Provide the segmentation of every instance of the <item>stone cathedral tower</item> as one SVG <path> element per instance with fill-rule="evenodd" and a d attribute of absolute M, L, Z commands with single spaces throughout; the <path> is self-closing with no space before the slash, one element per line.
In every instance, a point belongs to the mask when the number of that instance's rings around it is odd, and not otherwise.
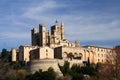
<path fill-rule="evenodd" d="M 31 31 L 31 39 L 32 43 L 31 41 L 32 45 L 33 46 L 39 45 L 38 44 L 38 40 L 39 42 L 38 36 L 38 32 L 36 28 L 33 28 Z"/>
<path fill-rule="evenodd" d="M 39 46 L 45 46 L 46 44 L 46 28 L 45 24 L 40 24 L 39 27 Z"/>
<path fill-rule="evenodd" d="M 46 32 L 46 25 L 44 24 L 39 24 L 39 33 L 36 28 L 34 28 L 31 30 L 31 34 L 32 44 L 34 46 L 47 46 L 45 45 L 50 46 L 58 46 L 58 42 L 59 43 L 65 39 L 64 36 L 64 25 L 62 22 L 60 25 L 56 23 L 56 24 L 52 26 L 50 31 Z"/>
<path fill-rule="evenodd" d="M 51 43 L 59 43 L 57 42 L 64 39 L 64 26 L 62 22 L 61 25 L 57 25 L 57 24 L 52 26 L 51 29 Z"/>
<path fill-rule="evenodd" d="M 32 43 L 32 46 L 45 46 L 46 44 L 46 28 L 45 24 L 39 24 L 39 33 L 36 28 L 33 28 L 31 31 L 31 37 L 32 41 L 31 39 Z"/>

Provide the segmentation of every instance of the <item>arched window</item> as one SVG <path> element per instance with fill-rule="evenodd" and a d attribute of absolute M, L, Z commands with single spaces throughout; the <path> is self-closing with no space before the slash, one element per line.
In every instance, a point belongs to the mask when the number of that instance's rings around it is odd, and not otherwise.
<path fill-rule="evenodd" d="M 66 56 L 71 60 L 72 60 L 74 56 L 73 55 L 71 52 Z"/>
<path fill-rule="evenodd" d="M 62 56 L 65 60 L 67 57 L 67 52 L 64 52 L 62 55 Z"/>
<path fill-rule="evenodd" d="M 83 53 L 74 53 L 74 59 L 78 59 L 81 60 L 83 55 L 81 54 Z"/>
<path fill-rule="evenodd" d="M 78 53 L 74 53 L 74 56 L 75 58 L 78 57 Z"/>
<path fill-rule="evenodd" d="M 83 55 L 82 53 L 79 53 L 79 59 L 82 59 Z"/>

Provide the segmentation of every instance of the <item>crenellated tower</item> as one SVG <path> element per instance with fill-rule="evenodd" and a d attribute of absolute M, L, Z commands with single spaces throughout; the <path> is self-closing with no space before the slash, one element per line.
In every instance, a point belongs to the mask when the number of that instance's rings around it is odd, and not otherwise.
<path fill-rule="evenodd" d="M 32 45 L 35 46 L 40 44 L 37 42 L 39 42 L 38 33 L 37 29 L 35 28 L 34 27 L 31 31 L 31 37 Z"/>
<path fill-rule="evenodd" d="M 51 27 L 51 35 L 55 37 L 56 39 L 54 40 L 58 39 L 56 40 L 63 40 L 64 38 L 64 24 L 62 22 L 60 25 L 56 24 Z"/>
<path fill-rule="evenodd" d="M 56 21 L 55 25 L 51 26 L 51 31 L 50 29 L 47 33 L 46 30 L 46 25 L 44 24 L 39 24 L 39 33 L 36 28 L 34 28 L 31 30 L 31 34 L 32 46 L 49 46 L 53 48 L 59 46 L 61 46 L 62 43 L 62 46 L 65 42 L 64 31 L 64 23 L 58 24 L 58 21 Z M 64 44 L 67 45 L 67 44 L 68 43 Z"/>
<path fill-rule="evenodd" d="M 80 47 L 80 42 L 81 41 L 77 40 L 75 42 L 75 47 Z"/>
<path fill-rule="evenodd" d="M 39 46 L 45 46 L 46 44 L 46 25 L 44 24 L 40 24 L 39 27 Z"/>
<path fill-rule="evenodd" d="M 64 23 L 61 23 L 61 40 L 65 39 L 64 38 Z"/>

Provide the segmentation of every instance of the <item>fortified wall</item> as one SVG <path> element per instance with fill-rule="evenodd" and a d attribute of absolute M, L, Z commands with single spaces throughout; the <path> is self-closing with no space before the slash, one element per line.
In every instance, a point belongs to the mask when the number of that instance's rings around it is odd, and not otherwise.
<path fill-rule="evenodd" d="M 32 60 L 30 63 L 29 69 L 31 73 L 35 73 L 33 72 L 40 70 L 38 69 L 42 69 L 44 71 L 48 70 L 49 67 L 52 67 L 57 74 L 57 76 L 62 76 L 62 74 L 58 66 L 59 63 L 62 67 L 64 65 L 64 61 L 66 61 L 66 60 L 54 59 L 43 59 L 41 60 Z M 82 65 L 82 61 L 80 60 L 67 60 L 69 63 L 70 63 L 70 67 L 74 64 Z"/>

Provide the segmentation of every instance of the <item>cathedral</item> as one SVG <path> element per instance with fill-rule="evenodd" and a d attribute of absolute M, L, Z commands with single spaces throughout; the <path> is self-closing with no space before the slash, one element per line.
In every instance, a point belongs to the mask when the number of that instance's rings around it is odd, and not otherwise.
<path fill-rule="evenodd" d="M 22 45 L 17 49 L 13 48 L 12 51 L 12 61 L 23 61 L 28 62 L 37 61 L 37 64 L 39 61 L 46 60 L 59 60 L 63 61 L 66 60 L 70 61 L 74 63 L 75 62 L 80 62 L 82 63 L 88 60 L 88 57 L 91 63 L 99 63 L 97 62 L 104 63 L 114 63 L 113 53 L 114 55 L 115 51 L 112 49 L 114 48 L 108 48 L 96 46 L 90 45 L 84 46 L 80 46 L 80 41 L 76 40 L 75 41 L 74 43 L 71 42 L 65 38 L 64 29 L 64 23 L 58 24 L 59 23 L 54 23 L 56 24 L 50 27 L 52 28 L 48 31 L 46 31 L 46 25 L 44 24 L 39 24 L 39 30 L 38 30 L 35 28 L 34 27 L 31 31 L 31 44 L 33 45 Z M 49 65 L 51 64 L 53 63 L 49 63 Z"/>

